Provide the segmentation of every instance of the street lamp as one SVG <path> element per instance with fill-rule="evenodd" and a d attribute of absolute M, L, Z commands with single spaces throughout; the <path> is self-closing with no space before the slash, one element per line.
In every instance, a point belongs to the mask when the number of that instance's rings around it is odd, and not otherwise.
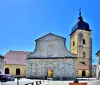
<path fill-rule="evenodd" d="M 19 85 L 19 81 L 20 77 L 19 75 L 16 75 L 17 79 L 17 85 Z"/>

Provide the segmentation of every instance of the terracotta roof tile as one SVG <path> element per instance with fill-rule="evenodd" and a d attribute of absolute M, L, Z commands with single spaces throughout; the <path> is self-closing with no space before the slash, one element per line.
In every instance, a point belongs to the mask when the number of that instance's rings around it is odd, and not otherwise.
<path fill-rule="evenodd" d="M 77 62 L 76 66 L 77 70 L 89 70 L 89 67 L 88 66 L 81 63 L 82 62 Z"/>
<path fill-rule="evenodd" d="M 10 51 L 5 54 L 5 59 L 4 60 L 5 64 L 15 64 L 26 65 L 26 56 L 32 52 L 17 51 Z"/>

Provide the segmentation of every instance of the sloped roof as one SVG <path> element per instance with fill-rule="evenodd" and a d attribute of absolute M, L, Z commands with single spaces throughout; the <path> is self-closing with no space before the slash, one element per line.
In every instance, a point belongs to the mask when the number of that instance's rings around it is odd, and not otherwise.
<path fill-rule="evenodd" d="M 99 49 L 95 55 L 98 55 L 96 56 L 100 55 L 100 51 Z"/>
<path fill-rule="evenodd" d="M 10 51 L 5 54 L 5 59 L 4 60 L 5 64 L 13 64 L 26 65 L 26 56 L 32 52 L 17 51 Z"/>
<path fill-rule="evenodd" d="M 76 64 L 76 69 L 79 70 L 89 70 L 89 67 L 88 66 L 83 64 L 84 63 L 78 62 Z"/>
<path fill-rule="evenodd" d="M 52 33 L 49 33 L 35 40 L 36 41 L 46 36 L 51 35 L 55 36 L 66 39 L 67 38 L 65 38 L 61 36 L 56 35 Z"/>

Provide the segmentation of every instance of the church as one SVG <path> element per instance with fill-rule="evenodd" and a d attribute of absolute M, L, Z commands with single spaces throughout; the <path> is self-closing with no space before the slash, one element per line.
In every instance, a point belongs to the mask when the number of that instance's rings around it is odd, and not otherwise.
<path fill-rule="evenodd" d="M 76 55 L 69 52 L 67 48 L 66 47 L 65 42 L 66 44 L 66 39 L 63 37 L 50 33 L 46 35 L 34 41 L 36 41 L 36 46 L 34 52 L 28 55 L 27 56 L 26 63 L 27 61 L 26 69 L 27 67 L 26 73 L 26 77 L 29 78 L 44 78 L 44 79 L 48 78 L 59 79 L 76 78 Z"/>
<path fill-rule="evenodd" d="M 80 11 L 77 23 L 74 25 L 70 34 L 70 50 L 69 52 L 65 45 L 66 41 L 66 38 L 50 33 L 39 38 L 35 40 L 36 44 L 35 49 L 31 54 L 27 55 L 26 64 L 27 62 L 26 69 L 27 67 L 26 73 L 26 77 L 29 78 L 47 78 L 49 77 L 55 79 L 65 79 L 69 78 L 84 77 L 91 77 L 92 75 L 92 44 L 91 31 L 88 23 L 84 22 L 82 15 L 81 17 L 81 13 Z"/>

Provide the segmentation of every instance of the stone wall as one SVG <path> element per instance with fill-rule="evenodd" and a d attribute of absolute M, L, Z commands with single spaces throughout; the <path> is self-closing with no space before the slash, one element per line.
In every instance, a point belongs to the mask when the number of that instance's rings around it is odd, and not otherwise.
<path fill-rule="evenodd" d="M 53 71 L 53 78 L 62 78 L 60 77 L 65 78 L 65 77 L 68 78 L 75 78 L 76 76 L 76 63 L 75 58 L 66 58 L 62 59 L 27 59 L 27 64 L 26 69 L 27 67 L 26 73 L 26 77 L 29 78 L 42 78 L 48 75 L 47 74 L 48 69 L 54 70 Z"/>

